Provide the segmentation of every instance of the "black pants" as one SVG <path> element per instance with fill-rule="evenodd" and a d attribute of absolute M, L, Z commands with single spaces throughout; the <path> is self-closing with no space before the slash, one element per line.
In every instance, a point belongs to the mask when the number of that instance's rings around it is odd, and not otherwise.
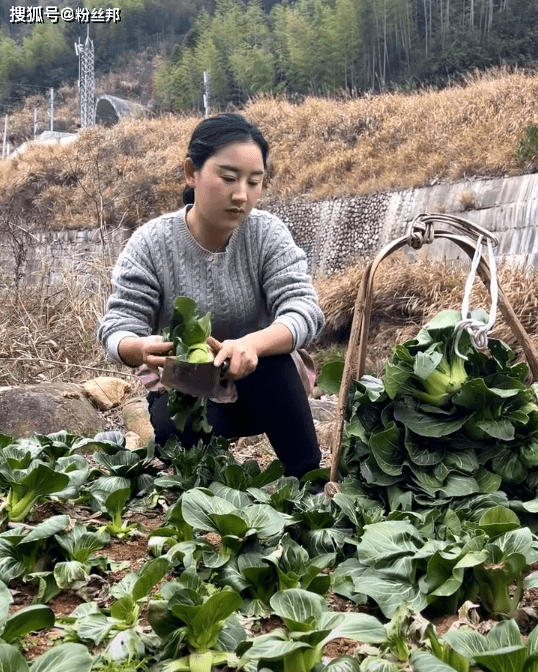
<path fill-rule="evenodd" d="M 287 475 L 300 477 L 307 472 L 319 466 L 320 453 L 309 403 L 294 362 L 289 354 L 261 357 L 256 370 L 236 383 L 239 398 L 233 403 L 221 404 L 207 400 L 207 418 L 215 434 L 229 439 L 266 433 L 277 456 L 285 466 Z M 170 437 L 176 436 L 185 448 L 189 448 L 196 444 L 201 436 L 188 431 L 181 433 L 170 418 L 167 410 L 168 394 L 149 392 L 148 399 L 150 417 L 155 433 L 155 442 L 163 446 Z"/>

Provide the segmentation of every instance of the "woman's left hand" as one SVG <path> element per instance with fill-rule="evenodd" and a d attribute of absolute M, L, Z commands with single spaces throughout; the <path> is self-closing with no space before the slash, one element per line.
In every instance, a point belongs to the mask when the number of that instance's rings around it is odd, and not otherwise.
<path fill-rule="evenodd" d="M 258 362 L 258 355 L 254 346 L 247 336 L 237 339 L 229 339 L 221 342 L 212 337 L 207 337 L 207 344 L 217 353 L 214 361 L 214 365 L 220 367 L 227 360 L 229 360 L 229 366 L 227 371 L 225 377 L 232 380 L 237 380 L 246 377 L 256 369 Z"/>

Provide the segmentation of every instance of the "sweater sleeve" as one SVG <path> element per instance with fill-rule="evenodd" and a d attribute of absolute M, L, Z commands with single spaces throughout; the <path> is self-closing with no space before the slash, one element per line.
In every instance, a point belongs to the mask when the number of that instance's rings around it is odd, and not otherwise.
<path fill-rule="evenodd" d="M 161 288 L 144 231 L 138 229 L 131 237 L 118 259 L 112 273 L 113 292 L 108 301 L 107 312 L 100 325 L 97 336 L 104 344 L 111 357 L 117 361 L 123 363 L 117 351 L 120 341 L 127 336 L 147 336 L 152 333 L 161 303 Z"/>
<path fill-rule="evenodd" d="M 270 227 L 271 233 L 266 239 L 267 243 L 262 270 L 262 282 L 267 304 L 275 323 L 284 324 L 290 331 L 293 338 L 294 349 L 305 346 L 318 334 L 325 322 L 324 316 L 319 306 L 317 294 L 307 271 L 306 253 L 296 245 L 289 231 L 282 221 L 276 219 L 276 226 Z"/>

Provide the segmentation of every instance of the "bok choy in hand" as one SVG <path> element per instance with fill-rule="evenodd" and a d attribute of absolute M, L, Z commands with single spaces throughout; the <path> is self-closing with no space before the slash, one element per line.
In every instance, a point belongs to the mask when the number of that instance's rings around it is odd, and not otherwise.
<path fill-rule="evenodd" d="M 175 298 L 173 305 L 174 309 L 169 327 L 163 330 L 163 340 L 173 342 L 175 356 L 178 361 L 196 364 L 210 362 L 215 358 L 208 347 L 206 340 L 211 334 L 210 312 L 199 319 L 196 301 L 188 297 L 180 296 Z"/>

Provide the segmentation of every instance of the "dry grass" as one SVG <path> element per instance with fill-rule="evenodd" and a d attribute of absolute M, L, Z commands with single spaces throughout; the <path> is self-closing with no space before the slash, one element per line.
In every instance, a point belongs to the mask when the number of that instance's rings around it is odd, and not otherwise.
<path fill-rule="evenodd" d="M 516 163 L 513 154 L 528 126 L 538 124 L 538 76 L 532 72 L 510 72 L 500 68 L 468 76 L 464 82 L 442 90 L 430 90 L 413 93 L 386 93 L 341 101 L 311 97 L 298 104 L 274 97 L 260 97 L 247 104 L 242 112 L 261 127 L 270 141 L 275 172 L 263 198 L 270 200 L 316 199 L 423 186 L 435 181 L 452 181 L 471 175 L 486 176 L 519 174 L 527 168 Z M 67 146 L 40 146 L 0 166 L 0 192 L 4 204 L 10 200 L 35 203 L 26 216 L 51 228 L 93 227 L 121 222 L 133 227 L 160 213 L 178 208 L 181 202 L 182 166 L 190 134 L 199 117 L 170 116 L 157 119 L 125 121 L 108 130 L 98 127 L 83 131 L 77 142 Z M 461 207 L 470 206 L 466 198 Z"/>
<path fill-rule="evenodd" d="M 10 169 L 4 171 L 0 177 L 10 181 L 5 186 L 6 201 L 12 199 L 25 203 L 26 219 L 51 228 L 93 228 L 97 225 L 123 225 L 132 227 L 165 211 L 171 211 L 180 207 L 184 156 L 179 148 L 185 148 L 196 119 L 185 119 L 182 124 L 177 118 L 168 117 L 156 120 L 138 120 L 121 123 L 109 130 L 99 126 L 81 132 L 77 142 L 70 145 L 33 146 L 19 158 L 11 161 Z"/>
<path fill-rule="evenodd" d="M 107 360 L 96 335 L 111 290 L 108 278 L 110 268 L 96 261 L 91 275 L 83 277 L 65 272 L 61 282 L 52 287 L 43 282 L 17 289 L 0 286 L 0 386 L 57 380 L 66 381 L 82 381 L 106 373 L 133 376 L 128 369 Z M 460 309 L 467 271 L 459 267 L 424 261 L 410 262 L 401 255 L 394 255 L 381 264 L 376 277 L 366 371 L 380 375 L 394 345 L 414 337 L 419 329 L 436 313 L 445 308 Z M 326 335 L 313 345 L 314 357 L 321 363 L 325 362 L 323 351 L 332 340 L 331 333 L 339 329 L 349 330 L 355 298 L 364 270 L 364 264 L 358 264 L 344 273 L 316 281 L 320 302 L 327 319 Z M 499 269 L 499 281 L 527 332 L 538 346 L 538 272 L 526 274 L 520 269 L 505 265 Z M 520 347 L 500 314 L 493 335 L 508 343 L 519 353 Z M 489 293 L 478 279 L 474 288 L 471 306 L 489 309 Z M 328 351 L 340 359 L 343 353 L 334 346 Z"/>
<path fill-rule="evenodd" d="M 97 341 L 96 331 L 105 307 L 110 288 L 107 269 L 95 261 L 92 276 L 82 278 L 72 273 L 65 273 L 60 283 L 50 286 L 43 282 L 17 289 L 0 285 L 0 386 L 35 383 L 46 381 L 82 381 L 107 373 L 131 376 L 128 369 L 106 360 L 103 346 Z"/>
<path fill-rule="evenodd" d="M 315 198 L 339 196 L 422 186 L 434 180 L 456 180 L 468 175 L 488 175 L 511 174 L 520 170 L 513 160 L 513 152 L 528 126 L 538 123 L 535 101 L 538 90 L 538 76 L 496 69 L 468 76 L 464 83 L 441 90 L 432 90 L 415 94 L 393 93 L 366 96 L 358 100 L 338 101 L 310 97 L 299 105 L 266 98 L 250 104 L 247 111 L 262 127 L 268 129 L 274 148 L 278 192 L 288 197 L 309 194 Z"/>
<path fill-rule="evenodd" d="M 468 268 L 436 262 L 422 261 L 411 263 L 402 255 L 393 255 L 380 266 L 374 282 L 374 303 L 372 309 L 367 364 L 368 371 L 379 375 L 394 345 L 414 337 L 419 329 L 432 317 L 443 309 L 455 309 L 460 310 Z M 366 266 L 361 263 L 340 274 L 316 281 L 320 302 L 326 317 L 325 340 L 331 332 L 341 330 L 349 334 L 356 295 Z M 522 270 L 506 264 L 497 269 L 499 282 L 527 332 L 538 347 L 538 272 L 526 273 Z M 492 335 L 506 342 L 518 353 L 520 348 L 510 328 L 499 313 Z M 489 309 L 491 303 L 488 290 L 478 278 L 473 289 L 471 307 Z"/>

